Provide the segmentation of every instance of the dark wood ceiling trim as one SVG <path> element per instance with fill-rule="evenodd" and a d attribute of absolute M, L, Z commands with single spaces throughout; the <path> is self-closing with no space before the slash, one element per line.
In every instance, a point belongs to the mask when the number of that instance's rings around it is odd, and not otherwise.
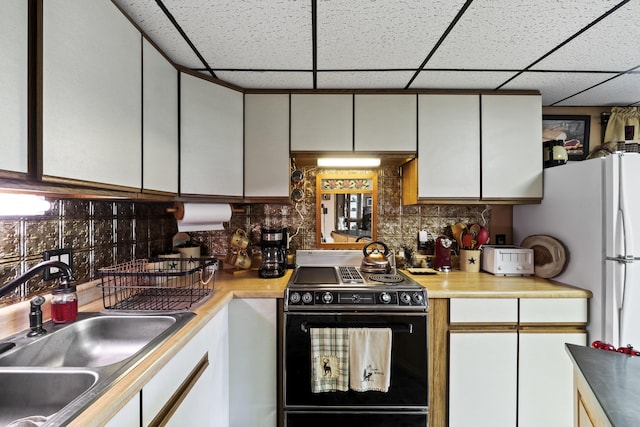
<path fill-rule="evenodd" d="M 432 57 L 440 46 L 457 23 L 464 14 L 470 5 L 472 4 L 473 0 L 467 0 L 460 10 L 456 15 L 452 21 L 431 50 L 425 59 L 420 65 L 405 87 L 405 89 L 408 89 L 417 77 L 421 71 Z"/>
<path fill-rule="evenodd" d="M 313 89 L 317 89 L 317 0 L 311 0 L 312 20 L 312 59 L 313 85 Z"/>
<path fill-rule="evenodd" d="M 631 0 L 624 0 L 618 4 L 584 27 L 562 42 L 518 73 L 513 76 L 501 84 L 495 89 L 500 89 L 507 84 L 535 65 L 543 60 L 564 46 L 607 17 L 630 1 Z M 579 92 L 571 96 L 574 96 L 582 92 Z"/>
<path fill-rule="evenodd" d="M 175 18 L 161 0 L 156 0 L 156 3 L 181 35 L 197 57 L 203 64 L 212 77 L 218 79 L 215 73 L 208 63 L 200 53 Z"/>

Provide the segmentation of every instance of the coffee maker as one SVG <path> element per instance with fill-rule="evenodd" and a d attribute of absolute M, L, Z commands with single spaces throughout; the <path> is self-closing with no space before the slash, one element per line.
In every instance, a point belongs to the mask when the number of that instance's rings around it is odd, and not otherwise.
<path fill-rule="evenodd" d="M 262 263 L 258 271 L 259 277 L 266 278 L 274 278 L 281 277 L 285 274 L 286 268 L 286 255 L 288 240 L 288 232 L 286 227 L 271 227 L 269 228 L 263 227 L 261 233 Z"/>

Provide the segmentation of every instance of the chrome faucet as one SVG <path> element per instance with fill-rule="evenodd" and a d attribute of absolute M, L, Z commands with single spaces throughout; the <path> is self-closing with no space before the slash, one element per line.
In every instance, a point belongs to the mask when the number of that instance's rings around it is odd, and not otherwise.
<path fill-rule="evenodd" d="M 71 268 L 65 263 L 55 260 L 47 260 L 36 265 L 17 278 L 0 287 L 0 297 L 4 296 L 31 278 L 44 269 L 53 267 L 57 268 L 61 271 L 62 277 L 60 281 L 60 286 L 64 287 L 70 282 L 74 280 L 72 274 Z M 28 335 L 33 336 L 45 334 L 46 330 L 42 326 L 42 315 L 41 306 L 46 300 L 41 296 L 37 296 L 32 300 L 30 305 L 31 309 L 29 316 L 31 330 Z"/>

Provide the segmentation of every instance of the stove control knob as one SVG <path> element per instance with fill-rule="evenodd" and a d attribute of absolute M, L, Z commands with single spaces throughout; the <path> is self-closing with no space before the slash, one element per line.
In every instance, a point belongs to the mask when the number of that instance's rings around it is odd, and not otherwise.
<path fill-rule="evenodd" d="M 289 298 L 291 303 L 293 303 L 295 304 L 300 302 L 301 298 L 300 294 L 298 292 L 295 292 L 291 293 Z"/>
<path fill-rule="evenodd" d="M 361 300 L 361 298 L 359 294 L 353 294 L 352 297 L 352 302 L 355 303 L 359 303 Z"/>
<path fill-rule="evenodd" d="M 307 292 L 302 295 L 302 299 L 303 303 L 307 304 L 313 302 L 313 295 L 309 292 Z"/>
<path fill-rule="evenodd" d="M 390 294 L 387 292 L 383 292 L 379 295 L 379 299 L 382 303 L 386 304 L 390 303 L 392 299 Z"/>
<path fill-rule="evenodd" d="M 327 304 L 331 303 L 333 300 L 333 295 L 330 293 L 332 292 L 325 292 L 322 297 L 323 302 Z"/>
<path fill-rule="evenodd" d="M 407 293 L 403 292 L 402 294 L 401 292 L 400 298 L 401 302 L 405 304 L 410 304 L 411 300 L 411 296 Z"/>
<path fill-rule="evenodd" d="M 412 300 L 413 298 L 414 303 L 418 304 L 422 304 L 424 299 L 422 294 L 421 293 L 415 292 L 413 295 Z"/>

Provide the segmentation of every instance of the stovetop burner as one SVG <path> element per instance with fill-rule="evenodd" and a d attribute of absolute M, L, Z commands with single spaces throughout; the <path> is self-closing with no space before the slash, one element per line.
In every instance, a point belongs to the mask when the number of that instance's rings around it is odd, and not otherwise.
<path fill-rule="evenodd" d="M 403 276 L 401 276 L 398 274 L 373 274 L 369 276 L 369 280 L 389 284 L 393 284 L 402 282 L 405 280 Z"/>

